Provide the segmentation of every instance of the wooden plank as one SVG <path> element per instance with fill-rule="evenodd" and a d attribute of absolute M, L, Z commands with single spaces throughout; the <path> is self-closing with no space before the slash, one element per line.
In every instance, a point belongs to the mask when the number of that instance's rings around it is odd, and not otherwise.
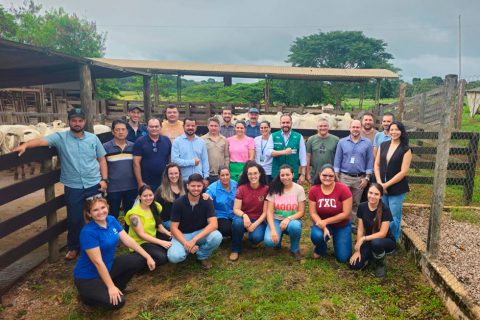
<path fill-rule="evenodd" d="M 11 218 L 0 223 L 0 239 L 37 220 L 46 216 L 51 212 L 55 211 L 65 206 L 65 200 L 64 195 L 61 195 L 47 202 L 26 211 L 18 215 Z"/>
<path fill-rule="evenodd" d="M 52 157 L 53 156 L 57 155 L 56 148 L 40 147 L 39 148 L 29 149 L 19 158 L 18 153 L 9 153 L 5 155 L 0 156 L 0 171 L 5 170 L 28 163 L 35 162 L 39 162 Z"/>
<path fill-rule="evenodd" d="M 4 268 L 47 242 L 51 239 L 66 231 L 67 227 L 67 219 L 64 219 L 57 224 L 40 232 L 29 239 L 23 242 L 16 247 L 10 249 L 0 255 L 0 269 Z"/>
<path fill-rule="evenodd" d="M 0 206 L 4 204 L 29 194 L 38 190 L 44 188 L 49 185 L 57 183 L 59 180 L 60 174 L 60 170 L 59 169 L 43 174 L 37 176 L 14 184 L 4 187 L 0 189 Z"/>

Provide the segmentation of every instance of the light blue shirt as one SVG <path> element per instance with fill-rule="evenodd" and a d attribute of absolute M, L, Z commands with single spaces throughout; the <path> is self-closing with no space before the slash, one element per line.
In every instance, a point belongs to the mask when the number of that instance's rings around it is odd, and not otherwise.
<path fill-rule="evenodd" d="M 209 177 L 209 166 L 207 148 L 204 140 L 196 135 L 195 135 L 193 140 L 188 139 L 185 133 L 175 139 L 172 146 L 171 155 L 172 161 L 180 166 L 183 180 L 187 181 L 189 176 L 194 173 L 200 173 L 205 180 Z M 196 167 L 194 158 L 198 158 L 200 162 Z"/>
<path fill-rule="evenodd" d="M 60 182 L 68 187 L 78 189 L 89 188 L 99 183 L 101 179 L 100 168 L 98 158 L 105 157 L 106 153 L 104 148 L 97 136 L 88 132 L 84 132 L 83 138 L 78 138 L 73 134 L 71 130 L 54 133 L 45 137 L 48 142 L 49 147 L 56 147 L 61 163 L 61 169 Z"/>
<path fill-rule="evenodd" d="M 273 159 L 272 155 L 273 147 L 273 140 L 271 134 L 266 142 L 262 136 L 254 137 L 255 149 L 255 161 L 263 167 L 265 171 L 266 175 L 271 175 L 272 171 L 272 163 Z"/>
<path fill-rule="evenodd" d="M 233 219 L 233 206 L 237 189 L 237 182 L 233 180 L 230 180 L 230 191 L 225 190 L 220 180 L 219 180 L 208 186 L 206 193 L 209 194 L 213 201 L 216 214 L 217 218 Z"/>
<path fill-rule="evenodd" d="M 359 141 L 355 144 L 351 138 L 351 135 L 339 140 L 336 151 L 334 163 L 334 169 L 336 173 L 347 173 L 356 174 L 361 173 L 372 174 L 373 170 L 373 146 L 369 139 L 360 136 Z"/>
<path fill-rule="evenodd" d="M 374 147 L 376 147 L 378 151 L 378 149 L 382 143 L 386 141 L 390 141 L 391 139 L 391 137 L 385 134 L 384 131 L 383 131 L 376 133 L 374 140 Z"/>

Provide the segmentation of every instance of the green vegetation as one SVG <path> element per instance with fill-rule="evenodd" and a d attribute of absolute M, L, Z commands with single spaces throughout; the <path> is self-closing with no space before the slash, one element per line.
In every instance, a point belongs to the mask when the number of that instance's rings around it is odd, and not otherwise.
<path fill-rule="evenodd" d="M 452 219 L 461 222 L 467 222 L 473 224 L 480 224 L 480 212 L 475 211 L 474 209 L 457 208 L 453 208 L 450 210 Z"/>

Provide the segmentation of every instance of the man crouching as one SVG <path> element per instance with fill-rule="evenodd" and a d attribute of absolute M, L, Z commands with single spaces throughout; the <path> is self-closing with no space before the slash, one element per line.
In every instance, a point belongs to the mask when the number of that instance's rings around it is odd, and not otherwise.
<path fill-rule="evenodd" d="M 195 173 L 189 176 L 187 183 L 187 187 L 188 193 L 180 197 L 173 203 L 171 215 L 171 232 L 173 236 L 172 245 L 167 252 L 168 258 L 171 263 L 178 263 L 185 260 L 188 253 L 195 254 L 197 259 L 204 269 L 210 269 L 212 265 L 208 259 L 212 254 L 214 250 L 218 248 L 222 240 L 222 235 L 217 229 L 218 225 L 212 200 L 204 200 L 201 196 L 204 185 L 203 178 L 200 174 Z"/>

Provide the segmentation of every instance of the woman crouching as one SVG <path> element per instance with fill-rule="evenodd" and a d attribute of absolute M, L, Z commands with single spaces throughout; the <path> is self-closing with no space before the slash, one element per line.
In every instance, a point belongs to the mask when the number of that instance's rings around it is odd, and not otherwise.
<path fill-rule="evenodd" d="M 100 306 L 109 309 L 120 309 L 125 302 L 122 292 L 134 274 L 145 268 L 145 260 L 149 270 L 154 270 L 156 265 L 151 256 L 126 233 L 118 222 L 113 216 L 108 216 L 109 208 L 106 200 L 101 197 L 86 199 L 84 214 L 86 224 L 80 232 L 80 255 L 74 270 L 74 282 L 84 303 L 91 306 Z M 126 246 L 137 252 L 115 257 L 115 252 L 119 239 Z"/>
<path fill-rule="evenodd" d="M 368 191 L 368 202 L 364 202 L 359 205 L 357 213 L 358 223 L 357 240 L 355 246 L 355 251 L 350 260 L 350 266 L 354 269 L 360 269 L 364 267 L 371 258 L 375 266 L 375 277 L 385 277 L 386 271 L 384 260 L 386 254 L 394 251 L 396 244 L 395 239 L 390 228 L 390 223 L 393 219 L 390 209 L 382 201 L 383 189 L 381 185 L 373 182 Z"/>

